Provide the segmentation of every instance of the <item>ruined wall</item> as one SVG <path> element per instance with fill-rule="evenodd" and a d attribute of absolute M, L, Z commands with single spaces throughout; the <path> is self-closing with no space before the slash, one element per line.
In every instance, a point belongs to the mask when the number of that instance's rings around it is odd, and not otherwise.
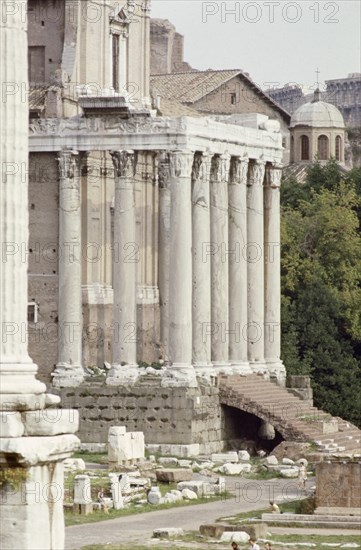
<path fill-rule="evenodd" d="M 53 0 L 49 3 L 42 0 L 28 0 L 28 35 L 29 57 L 29 79 L 31 83 L 53 83 L 55 78 L 55 72 L 61 68 L 62 56 L 64 40 L 65 20 L 65 4 L 64 0 Z"/>
<path fill-rule="evenodd" d="M 341 462 L 329 461 L 316 464 L 316 505 L 319 512 L 326 508 L 331 510 L 337 508 L 344 508 L 348 509 L 348 513 L 351 513 L 351 509 L 358 509 L 360 514 L 361 500 L 361 462 L 354 462 L 347 460 Z"/>
<path fill-rule="evenodd" d="M 184 36 L 177 32 L 174 25 L 167 20 L 159 19 L 151 19 L 150 26 L 150 74 L 167 74 L 179 72 L 186 72 L 195 70 L 189 64 L 184 61 Z"/>
<path fill-rule="evenodd" d="M 58 170 L 56 156 L 50 153 L 30 154 L 29 177 L 29 272 L 28 301 L 37 303 L 38 315 L 37 323 L 29 321 L 29 354 L 39 367 L 39 379 L 49 382 L 51 373 L 56 363 L 57 357 L 57 340 L 58 320 L 57 316 L 58 302 L 58 257 L 59 253 L 58 235 Z"/>
<path fill-rule="evenodd" d="M 111 387 L 95 382 L 75 388 L 65 388 L 61 390 L 62 408 L 72 407 L 79 410 L 80 418 L 80 427 L 78 435 L 83 443 L 107 443 L 108 431 L 109 427 L 116 425 L 125 425 L 128 431 L 143 431 L 146 443 L 180 444 L 184 445 L 196 443 L 215 451 L 221 448 L 221 412 L 218 400 L 218 388 L 206 386 L 199 388 L 161 388 L 159 380 L 147 376 L 143 381 L 130 388 L 120 387 Z"/>

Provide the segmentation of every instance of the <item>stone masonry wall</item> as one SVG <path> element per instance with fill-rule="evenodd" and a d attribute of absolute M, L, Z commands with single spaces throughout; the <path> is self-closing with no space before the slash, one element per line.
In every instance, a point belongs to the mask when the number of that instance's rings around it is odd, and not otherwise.
<path fill-rule="evenodd" d="M 46 382 L 50 382 L 50 375 L 57 361 L 58 331 L 58 257 L 59 253 L 58 242 L 58 200 L 58 174 L 56 158 L 54 154 L 40 153 L 30 155 L 29 176 L 29 251 L 28 302 L 36 302 L 38 311 L 37 322 L 29 322 L 28 329 L 29 333 L 28 338 L 30 356 L 39 367 L 39 378 Z"/>
<path fill-rule="evenodd" d="M 316 502 L 317 508 L 356 508 L 360 509 L 361 505 L 361 462 L 344 461 L 339 463 L 333 461 L 318 463 L 316 467 Z"/>
<path fill-rule="evenodd" d="M 213 444 L 213 449 L 219 449 L 221 440 L 221 408 L 218 401 L 218 388 L 206 386 L 198 388 L 161 388 L 158 380 L 147 375 L 143 382 L 130 387 L 107 386 L 103 383 L 84 384 L 75 388 L 65 388 L 60 391 L 62 407 L 78 409 L 80 417 L 80 426 L 78 435 L 83 443 L 107 443 L 109 426 L 124 425 L 128 431 L 144 431 L 145 443 L 156 443 L 188 445 L 194 443 L 202 445 Z"/>

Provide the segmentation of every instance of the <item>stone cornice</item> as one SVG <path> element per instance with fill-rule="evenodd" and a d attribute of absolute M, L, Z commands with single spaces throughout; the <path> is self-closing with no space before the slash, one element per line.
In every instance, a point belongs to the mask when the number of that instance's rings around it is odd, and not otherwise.
<path fill-rule="evenodd" d="M 67 119 L 40 119 L 31 121 L 29 128 L 29 152 L 56 152 L 67 147 L 82 151 L 97 151 L 131 149 L 145 151 L 161 151 L 188 150 L 218 154 L 228 153 L 233 156 L 243 156 L 247 154 L 250 159 L 263 159 L 270 163 L 282 162 L 282 134 L 234 124 L 228 124 L 204 117 L 200 118 L 184 117 L 174 118 L 137 115 L 127 119 L 117 116 L 74 117 Z"/>

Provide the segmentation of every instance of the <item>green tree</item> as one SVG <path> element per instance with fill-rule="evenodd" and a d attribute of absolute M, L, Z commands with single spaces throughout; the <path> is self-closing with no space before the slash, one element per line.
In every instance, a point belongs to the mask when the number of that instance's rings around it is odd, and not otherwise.
<path fill-rule="evenodd" d="M 316 163 L 310 166 L 305 184 L 299 184 L 294 180 L 285 181 L 282 192 L 282 266 L 282 355 L 289 374 L 310 374 L 312 378 L 316 404 L 333 414 L 342 416 L 360 426 L 361 338 L 361 245 L 359 225 L 360 201 L 360 171 L 353 171 L 344 176 L 336 162 L 332 161 L 325 166 Z"/>

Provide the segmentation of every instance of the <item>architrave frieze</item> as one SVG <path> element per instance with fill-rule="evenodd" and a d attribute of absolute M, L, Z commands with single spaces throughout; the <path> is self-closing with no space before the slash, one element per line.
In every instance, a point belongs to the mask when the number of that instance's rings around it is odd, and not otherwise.
<path fill-rule="evenodd" d="M 135 116 L 128 119 L 116 116 L 82 117 L 78 116 L 66 119 L 39 119 L 31 121 L 29 127 L 29 153 L 42 152 L 57 152 L 66 148 L 80 151 L 99 151 L 132 149 L 136 151 L 191 151 L 222 155 L 226 154 L 239 157 L 247 156 L 251 159 L 260 159 L 272 163 L 280 163 L 282 159 L 282 134 L 238 125 L 220 122 L 206 117 L 202 118 L 182 117 L 177 118 L 163 117 Z"/>

